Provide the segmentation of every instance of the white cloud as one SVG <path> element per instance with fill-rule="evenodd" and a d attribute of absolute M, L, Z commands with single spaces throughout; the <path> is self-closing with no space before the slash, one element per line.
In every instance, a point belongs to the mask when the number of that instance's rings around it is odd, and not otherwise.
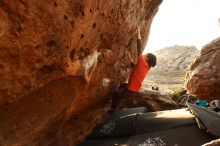
<path fill-rule="evenodd" d="M 220 36 L 220 28 L 218 22 L 219 17 L 220 19 L 220 0 L 164 0 L 160 7 L 158 12 L 155 17 L 151 26 L 151 30 L 149 39 L 147 45 L 145 49 L 146 52 L 153 52 L 158 49 L 169 46 L 176 45 L 193 45 L 200 49 L 206 44 L 212 40 Z"/>

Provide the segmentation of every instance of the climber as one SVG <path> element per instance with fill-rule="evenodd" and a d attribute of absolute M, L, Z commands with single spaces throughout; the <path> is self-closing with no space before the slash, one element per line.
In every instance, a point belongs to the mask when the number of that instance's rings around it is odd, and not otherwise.
<path fill-rule="evenodd" d="M 116 92 L 112 97 L 112 106 L 111 104 L 112 109 L 110 110 L 114 111 L 116 109 L 117 105 L 122 98 L 127 98 L 137 96 L 139 95 L 138 92 L 144 79 L 149 71 L 151 67 L 155 67 L 157 60 L 156 56 L 154 54 L 150 53 L 148 53 L 144 55 L 142 55 L 143 51 L 140 30 L 139 26 L 137 29 L 137 38 L 138 36 L 137 43 L 137 53 L 138 51 L 137 58 L 137 62 L 135 65 L 133 60 L 131 57 L 130 53 L 128 53 L 128 57 L 129 57 L 131 61 L 134 65 L 130 74 L 128 81 L 128 83 L 124 83 L 120 84 L 116 91 Z"/>

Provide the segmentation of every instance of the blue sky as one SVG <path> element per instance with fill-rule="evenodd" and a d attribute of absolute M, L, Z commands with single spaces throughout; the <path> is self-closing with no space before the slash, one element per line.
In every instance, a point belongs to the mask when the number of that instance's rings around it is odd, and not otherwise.
<path fill-rule="evenodd" d="M 168 46 L 179 45 L 185 45 L 190 46 L 192 45 L 200 49 L 206 44 L 216 38 L 220 36 L 220 26 L 218 20 L 220 17 L 220 0 L 163 0 L 163 2 L 160 6 L 159 10 L 154 18 L 153 22 L 151 26 L 150 34 L 148 42 L 144 52 L 154 52 L 154 51 Z"/>

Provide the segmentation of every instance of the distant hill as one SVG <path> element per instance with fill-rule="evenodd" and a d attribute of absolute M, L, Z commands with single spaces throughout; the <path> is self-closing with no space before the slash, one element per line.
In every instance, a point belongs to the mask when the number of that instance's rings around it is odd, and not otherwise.
<path fill-rule="evenodd" d="M 166 47 L 155 52 L 154 54 L 156 54 L 157 58 L 157 64 L 155 68 L 152 68 L 147 77 L 144 84 L 149 84 L 153 85 L 157 84 L 173 86 L 171 85 L 177 85 L 179 86 L 183 84 L 186 71 L 187 71 L 188 67 L 191 63 L 193 63 L 197 56 L 199 56 L 200 52 L 196 47 L 192 46 L 184 46 L 174 45 L 176 46 Z"/>
<path fill-rule="evenodd" d="M 195 58 L 198 56 L 200 51 L 195 47 L 193 46 L 182 46 L 174 45 L 176 46 L 168 47 L 164 48 L 155 52 L 156 55 L 158 60 L 157 67 L 156 65 L 155 69 L 165 73 L 170 72 L 172 73 L 177 72 L 181 72 L 186 71 L 190 63 L 194 62 Z"/>

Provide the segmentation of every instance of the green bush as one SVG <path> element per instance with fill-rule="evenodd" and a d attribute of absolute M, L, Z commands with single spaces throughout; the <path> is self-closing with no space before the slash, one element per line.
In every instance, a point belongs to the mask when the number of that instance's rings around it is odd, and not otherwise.
<path fill-rule="evenodd" d="M 182 99 L 182 95 L 186 94 L 186 90 L 184 88 L 180 88 L 178 89 L 177 89 L 171 94 L 172 98 L 175 102 L 180 102 Z"/>

